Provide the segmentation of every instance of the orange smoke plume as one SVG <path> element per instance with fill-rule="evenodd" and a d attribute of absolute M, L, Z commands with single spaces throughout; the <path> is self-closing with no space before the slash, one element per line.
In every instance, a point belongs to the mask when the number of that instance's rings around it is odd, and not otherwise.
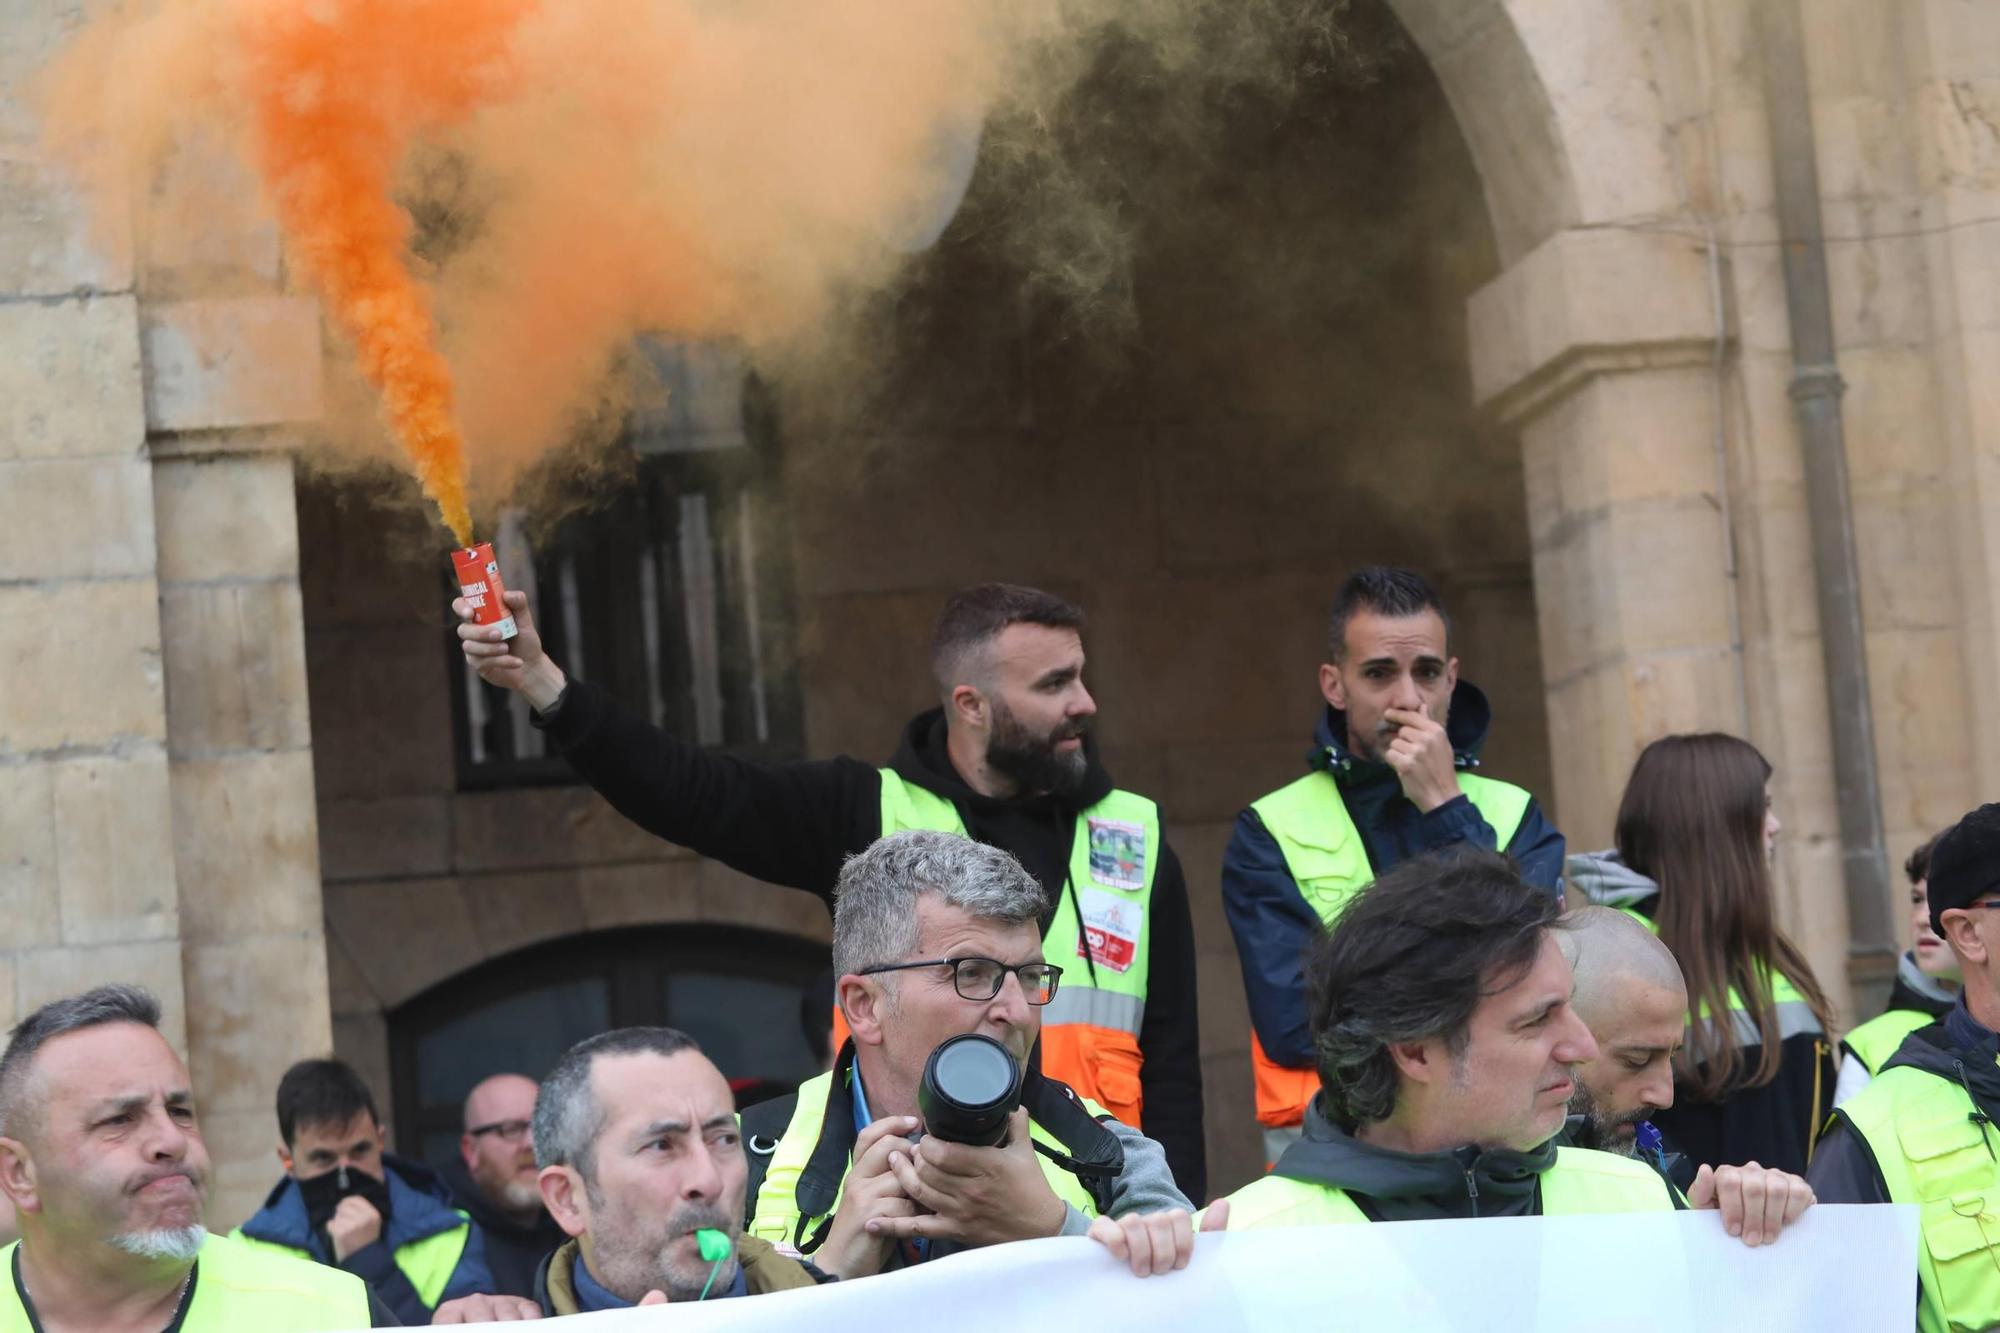
<path fill-rule="evenodd" d="M 452 374 L 439 348 L 429 298 L 409 268 L 410 218 L 391 198 L 391 181 L 415 139 L 461 120 L 494 93 L 507 74 L 509 41 L 533 0 L 347 0 L 343 3 L 249 4 L 236 15 L 252 155 L 296 260 L 324 295 L 333 319 L 354 343 L 362 373 L 379 394 L 386 422 L 461 548 L 471 544 L 464 444 L 454 417 Z"/>

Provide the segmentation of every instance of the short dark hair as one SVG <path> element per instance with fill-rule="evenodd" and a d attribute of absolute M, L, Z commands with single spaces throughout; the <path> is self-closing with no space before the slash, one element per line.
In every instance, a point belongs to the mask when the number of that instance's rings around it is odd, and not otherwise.
<path fill-rule="evenodd" d="M 289 1150 L 295 1143 L 295 1132 L 301 1126 L 343 1127 L 364 1110 L 379 1127 L 380 1117 L 369 1087 L 351 1067 L 337 1059 L 308 1059 L 297 1062 L 286 1071 L 279 1082 L 276 1095 L 276 1111 L 282 1140 Z"/>
<path fill-rule="evenodd" d="M 23 1125 L 17 1122 L 30 1106 L 24 1090 L 36 1055 L 47 1042 L 68 1033 L 113 1023 L 134 1023 L 158 1030 L 162 1012 L 156 998 L 144 987 L 128 984 L 107 984 L 77 995 L 44 1004 L 14 1027 L 4 1054 L 0 1054 L 0 1132 L 20 1139 Z"/>
<path fill-rule="evenodd" d="M 594 1143 L 603 1126 L 603 1115 L 591 1085 L 592 1066 L 598 1057 L 646 1054 L 669 1056 L 701 1049 L 688 1034 L 673 1028 L 636 1026 L 611 1030 L 580 1041 L 563 1054 L 541 1085 L 534 1110 L 532 1130 L 537 1166 L 567 1165 L 575 1168 L 590 1189 L 595 1179 Z"/>
<path fill-rule="evenodd" d="M 1428 610 L 1436 612 L 1445 625 L 1448 653 L 1452 621 L 1434 586 L 1417 571 L 1397 566 L 1373 565 L 1361 567 L 1349 575 L 1335 596 L 1328 623 L 1328 661 L 1341 662 L 1345 653 L 1345 629 L 1356 612 L 1365 610 L 1391 618 L 1414 616 Z"/>
<path fill-rule="evenodd" d="M 941 693 L 947 693 L 960 683 L 969 650 L 984 646 L 1011 625 L 1023 623 L 1082 632 L 1086 620 L 1081 609 L 1053 594 L 1026 586 L 1001 583 L 990 583 L 959 590 L 946 601 L 934 628 L 931 653 L 932 671 Z"/>
<path fill-rule="evenodd" d="M 1563 906 L 1556 895 L 1528 884 L 1510 859 L 1493 852 L 1456 851 L 1417 857 L 1384 874 L 1349 904 L 1315 948 L 1308 964 L 1311 1028 L 1327 1113 L 1347 1132 L 1386 1119 L 1395 1108 L 1399 1076 L 1389 1046 L 1441 1037 L 1454 1055 L 1464 1050 L 1471 1018 L 1483 998 L 1515 983 L 1537 961 L 1545 932 L 1557 924 Z"/>
<path fill-rule="evenodd" d="M 1932 855 L 1948 829 L 1938 832 L 1910 853 L 1904 864 L 1904 870 L 1912 886 L 1927 879 Z"/>

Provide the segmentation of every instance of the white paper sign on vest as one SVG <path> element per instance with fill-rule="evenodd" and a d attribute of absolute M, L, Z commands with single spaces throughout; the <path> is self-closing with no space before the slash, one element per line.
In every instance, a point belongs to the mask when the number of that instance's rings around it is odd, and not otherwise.
<path fill-rule="evenodd" d="M 1915 1315 L 1917 1211 L 1913 1206 L 1815 1206 L 1774 1244 L 1752 1249 L 1726 1235 L 1714 1211 L 1425 1222 L 1255 1231 L 1202 1237 L 1188 1269 L 1140 1281 L 1088 1239 L 1053 1239 L 988 1248 L 886 1276 L 753 1298 L 578 1316 L 564 1323 L 584 1333 L 661 1333 L 683 1330 L 771 1333 L 808 1328 L 869 1330 L 948 1329 L 952 1333 L 1020 1333 L 1024 1330 L 1194 1329 L 1214 1333 L 1299 1329 L 1413 1333 L 1725 1333 L 1816 1333 L 1910 1329 Z"/>

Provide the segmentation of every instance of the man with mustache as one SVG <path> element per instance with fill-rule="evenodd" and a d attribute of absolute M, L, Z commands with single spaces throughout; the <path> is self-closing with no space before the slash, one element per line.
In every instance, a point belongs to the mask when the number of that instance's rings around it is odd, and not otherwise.
<path fill-rule="evenodd" d="M 1084 684 L 1083 613 L 1046 591 L 990 583 L 958 592 L 948 600 L 932 635 L 931 668 L 941 705 L 912 719 L 888 767 L 846 758 L 767 766 L 708 752 L 633 716 L 592 683 L 568 677 L 545 653 L 524 595 L 507 594 L 518 637 L 502 642 L 494 628 L 460 624 L 464 653 L 486 681 L 521 692 L 565 758 L 618 810 L 651 832 L 761 879 L 810 891 L 829 901 L 843 861 L 888 833 L 915 828 L 960 834 L 1010 851 L 1043 886 L 1047 906 L 1039 925 L 1047 961 L 1070 972 L 1041 1032 L 1042 1070 L 1163 1144 L 1180 1185 L 1198 1196 L 1205 1178 L 1193 931 L 1183 870 L 1165 840 L 1155 802 L 1117 787 L 1099 762 L 1091 729 L 1097 705 Z"/>
<path fill-rule="evenodd" d="M 1687 1022 L 1688 994 L 1679 966 L 1668 947 L 1635 915 L 1609 907 L 1589 906 L 1564 916 L 1557 937 L 1575 978 L 1571 1007 L 1590 1029 L 1598 1054 L 1577 1064 L 1566 1142 L 1645 1161 L 1682 1190 L 1692 1208 L 1720 1207 L 1731 1232 L 1754 1244 L 1772 1240 L 1814 1200 L 1804 1178 L 1754 1163 L 1691 1171 L 1648 1121 L 1650 1114 L 1670 1108 L 1674 1100 L 1673 1058 L 1682 1043 Z"/>
<path fill-rule="evenodd" d="M 206 1232 L 202 1222 L 210 1169 L 185 1066 L 157 1030 L 161 1011 L 152 996 L 136 986 L 111 985 L 43 1006 L 16 1027 L 0 1064 L 0 1188 L 17 1209 L 22 1240 L 0 1252 L 0 1328 L 52 1333 L 155 1333 L 164 1328 L 186 1333 L 248 1330 L 293 1333 L 397 1324 L 372 1303 L 364 1283 L 351 1275 Z"/>
<path fill-rule="evenodd" d="M 1484 693 L 1459 678 L 1448 616 L 1436 590 L 1414 570 L 1376 566 L 1355 571 L 1335 597 L 1319 684 L 1325 703 L 1304 776 L 1258 800 L 1240 814 L 1222 863 L 1223 902 L 1238 949 L 1253 1026 L 1251 1046 L 1258 1118 L 1272 1162 L 1297 1135 L 1307 1104 L 1320 1087 L 1309 1037 L 1302 962 L 1317 937 L 1362 887 L 1410 857 L 1447 848 L 1500 850 L 1515 858 L 1529 882 L 1559 895 L 1565 841 L 1523 789 L 1473 774 L 1492 716 Z"/>
<path fill-rule="evenodd" d="M 443 1164 L 439 1171 L 455 1203 L 469 1214 L 481 1233 L 494 1293 L 531 1297 L 539 1264 L 565 1237 L 542 1203 L 531 1128 L 539 1086 L 533 1079 L 507 1072 L 485 1078 L 470 1091 L 464 1105 L 460 1156 Z"/>
<path fill-rule="evenodd" d="M 542 1261 L 532 1301 L 508 1296 L 476 1296 L 445 1304 L 432 1322 L 443 1324 L 544 1318 L 645 1305 L 722 1299 L 813 1286 L 827 1276 L 742 1231 L 748 1166 L 728 1083 L 689 1037 L 671 1028 L 625 1028 L 594 1036 L 570 1048 L 544 1082 L 532 1121 L 541 1195 L 559 1226 L 570 1238 Z M 712 1231 L 710 1256 L 704 1257 L 701 1230 Z"/>
<path fill-rule="evenodd" d="M 404 1325 L 424 1325 L 441 1302 L 492 1289 L 481 1232 L 451 1202 L 436 1174 L 418 1162 L 389 1155 L 381 1121 L 369 1089 L 354 1070 L 336 1059 L 310 1059 L 297 1062 L 280 1080 L 275 1102 L 281 1142 L 276 1153 L 287 1174 L 236 1235 L 252 1244 L 337 1267 L 360 1277 Z"/>

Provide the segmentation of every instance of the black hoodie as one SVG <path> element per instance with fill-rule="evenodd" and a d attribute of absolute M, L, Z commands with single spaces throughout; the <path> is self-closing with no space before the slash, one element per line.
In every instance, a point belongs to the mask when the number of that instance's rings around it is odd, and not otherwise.
<path fill-rule="evenodd" d="M 469 1214 L 484 1236 L 487 1267 L 493 1280 L 491 1294 L 534 1298 L 537 1273 L 543 1261 L 569 1238 L 545 1209 L 538 1209 L 531 1224 L 524 1225 L 492 1204 L 467 1171 L 462 1159 L 452 1158 L 436 1168 L 455 1205 Z"/>
<path fill-rule="evenodd" d="M 716 753 L 681 740 L 624 709 L 605 690 L 574 678 L 550 714 L 536 718 L 574 768 L 620 813 L 654 834 L 759 879 L 816 894 L 830 904 L 842 862 L 875 841 L 881 830 L 879 769 L 853 757 L 771 764 Z M 1171 847 L 1162 846 L 1151 898 L 1149 987 L 1141 1033 L 1143 1132 L 1161 1144 L 1182 1192 L 1197 1200 L 1205 1195 L 1205 1161 L 1194 937 L 1184 873 Z M 1042 795 L 1003 800 L 981 796 L 967 785 L 948 759 L 942 709 L 931 709 L 909 723 L 889 767 L 907 781 L 953 802 L 972 837 L 1015 854 L 1057 903 L 1065 884 L 1077 812 L 1113 789 L 1091 736 L 1084 739 L 1089 771 L 1082 791 L 1072 796 Z"/>

